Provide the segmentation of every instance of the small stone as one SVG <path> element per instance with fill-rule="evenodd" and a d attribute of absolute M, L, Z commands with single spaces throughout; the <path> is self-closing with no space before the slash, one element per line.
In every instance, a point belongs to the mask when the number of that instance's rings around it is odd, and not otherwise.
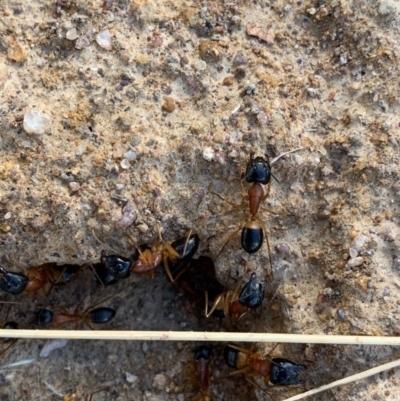
<path fill-rule="evenodd" d="M 130 150 L 125 153 L 124 154 L 124 158 L 131 161 L 134 161 L 136 158 L 137 157 L 136 152 L 135 152 L 131 150 Z"/>
<path fill-rule="evenodd" d="M 162 110 L 168 112 L 168 113 L 172 113 L 175 109 L 175 100 L 171 97 L 165 96 L 164 98 L 164 102 L 162 106 Z"/>
<path fill-rule="evenodd" d="M 21 62 L 25 60 L 26 58 L 26 52 L 24 48 L 20 43 L 16 42 L 9 47 L 7 54 L 8 59 L 9 59 L 16 62 Z"/>
<path fill-rule="evenodd" d="M 264 41 L 269 44 L 273 44 L 274 43 L 274 39 L 275 37 L 273 32 L 265 31 L 261 28 L 249 25 L 248 25 L 246 29 L 246 33 L 250 36 L 255 36 L 259 38 L 260 40 Z"/>
<path fill-rule="evenodd" d="M 23 126 L 25 131 L 29 134 L 40 135 L 46 133 L 50 129 L 51 125 L 51 117 L 47 114 L 36 109 L 32 109 L 27 111 L 24 115 Z"/>
<path fill-rule="evenodd" d="M 45 358 L 49 357 L 50 353 L 57 349 L 65 347 L 68 341 L 67 339 L 49 339 L 51 340 L 47 340 L 41 351 L 39 355 L 40 358 Z"/>
<path fill-rule="evenodd" d="M 112 44 L 110 32 L 106 29 L 98 34 L 96 37 L 96 42 L 103 48 L 107 50 L 111 50 L 112 48 Z"/>
<path fill-rule="evenodd" d="M 339 308 L 337 311 L 338 316 L 340 320 L 345 321 L 347 318 L 345 313 L 343 309 Z"/>
<path fill-rule="evenodd" d="M 139 377 L 135 375 L 128 372 L 125 372 L 126 381 L 131 384 L 132 384 L 136 383 L 139 379 Z"/>
<path fill-rule="evenodd" d="M 82 59 L 82 60 L 86 62 L 90 60 L 92 56 L 93 53 L 91 48 L 89 47 L 85 47 L 80 54 L 80 56 Z"/>
<path fill-rule="evenodd" d="M 200 71 L 202 71 L 206 70 L 207 66 L 207 63 L 205 61 L 201 60 L 200 59 L 196 65 L 196 69 Z"/>
<path fill-rule="evenodd" d="M 76 182 L 70 182 L 69 185 L 69 189 L 70 187 L 71 191 L 75 192 L 79 191 L 80 187 L 80 184 Z"/>
<path fill-rule="evenodd" d="M 307 11 L 309 15 L 315 15 L 317 11 L 316 8 L 312 7 L 307 10 Z"/>
<path fill-rule="evenodd" d="M 239 50 L 236 54 L 233 60 L 232 65 L 234 68 L 248 64 L 248 60 L 245 54 L 242 50 Z"/>
<path fill-rule="evenodd" d="M 225 77 L 222 83 L 223 86 L 232 86 L 234 82 L 234 76 L 230 75 L 226 77 Z"/>
<path fill-rule="evenodd" d="M 122 159 L 121 163 L 120 164 L 121 168 L 124 169 L 128 169 L 130 166 L 129 160 L 125 159 Z"/>
<path fill-rule="evenodd" d="M 270 118 L 269 117 L 264 111 L 260 111 L 257 115 L 257 119 L 258 121 L 261 126 L 265 126 L 270 122 Z"/>
<path fill-rule="evenodd" d="M 167 383 L 167 379 L 165 375 L 161 374 L 158 374 L 154 376 L 152 383 L 152 387 L 154 387 L 160 390 L 165 390 L 166 385 Z"/>
<path fill-rule="evenodd" d="M 347 268 L 351 268 L 359 266 L 363 264 L 363 257 L 360 256 L 360 257 L 353 258 L 348 261 L 346 265 Z"/>
<path fill-rule="evenodd" d="M 121 219 L 117 221 L 115 225 L 117 229 L 121 229 L 123 230 L 127 228 L 133 224 L 136 221 L 137 217 L 137 212 L 132 203 L 128 202 L 123 209 L 122 213 L 122 217 Z"/>
<path fill-rule="evenodd" d="M 276 245 L 275 250 L 276 248 L 277 253 L 281 254 L 288 253 L 290 251 L 290 247 L 289 245 L 285 243 L 281 243 L 281 244 Z"/>
<path fill-rule="evenodd" d="M 360 234 L 354 239 L 351 245 L 351 248 L 353 248 L 357 250 L 358 251 L 363 247 L 368 238 L 362 234 Z"/>
<path fill-rule="evenodd" d="M 215 154 L 214 150 L 210 147 L 205 147 L 203 150 L 203 157 L 206 161 L 210 161 L 209 162 L 213 160 L 215 156 Z"/>
<path fill-rule="evenodd" d="M 352 248 L 350 248 L 349 251 L 350 258 L 353 258 L 357 257 L 358 253 L 358 251 L 356 249 Z"/>
<path fill-rule="evenodd" d="M 9 232 L 11 229 L 11 227 L 7 224 L 3 223 L 1 224 L 0 225 L 0 231 L 4 232 L 5 233 Z"/>
<path fill-rule="evenodd" d="M 12 215 L 11 212 L 7 212 L 4 216 L 5 221 L 6 220 L 10 219 Z"/>
<path fill-rule="evenodd" d="M 75 48 L 79 50 L 83 49 L 89 46 L 90 46 L 90 41 L 88 37 L 84 35 L 83 35 L 76 40 L 75 44 Z"/>
<path fill-rule="evenodd" d="M 76 28 L 70 28 L 66 33 L 66 39 L 72 41 L 77 39 L 78 38 L 78 34 Z"/>

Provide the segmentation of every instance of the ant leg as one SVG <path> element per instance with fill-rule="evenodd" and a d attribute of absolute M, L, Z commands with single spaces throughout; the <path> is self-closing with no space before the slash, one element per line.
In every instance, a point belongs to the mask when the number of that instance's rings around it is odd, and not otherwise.
<path fill-rule="evenodd" d="M 187 246 L 190 239 L 190 237 L 192 233 L 192 229 L 190 229 L 186 238 L 185 244 L 184 246 L 183 255 L 187 254 L 186 253 Z"/>
<path fill-rule="evenodd" d="M 83 311 L 81 315 L 81 316 L 85 317 L 90 311 L 90 310 L 94 309 L 98 306 L 111 299 L 118 295 L 119 293 L 112 295 L 99 302 L 95 304 L 90 306 Z M 77 309 L 83 301 L 82 301 L 75 310 L 74 313 L 75 314 L 77 310 Z"/>
<path fill-rule="evenodd" d="M 264 230 L 264 235 L 267 245 L 268 253 L 269 257 L 270 267 L 271 276 L 273 279 L 273 270 L 272 261 L 271 250 L 268 235 L 264 222 L 263 222 L 260 220 L 259 220 L 262 226 L 263 232 Z"/>
<path fill-rule="evenodd" d="M 206 318 L 209 318 L 216 309 L 225 296 L 225 294 L 220 294 L 220 295 L 216 297 L 210 310 L 208 310 L 208 293 L 209 292 L 205 291 L 205 314 Z"/>
<path fill-rule="evenodd" d="M 210 191 L 210 193 L 216 196 L 222 200 L 223 201 L 227 203 L 231 206 L 235 208 L 235 209 L 239 208 L 242 209 L 246 209 L 244 208 L 248 207 L 247 203 L 243 202 L 239 205 L 237 205 L 224 198 L 218 194 L 214 192 Z"/>
<path fill-rule="evenodd" d="M 163 259 L 164 267 L 169 279 L 170 279 L 171 283 L 175 282 L 174 281 L 173 277 L 168 264 L 168 259 L 167 257 L 163 257 Z"/>
<path fill-rule="evenodd" d="M 253 370 L 254 369 L 250 366 L 246 366 L 242 368 L 234 371 L 230 373 L 230 376 L 238 375 L 239 374 L 244 374 L 247 378 L 247 374 L 250 374 Z"/>
<path fill-rule="evenodd" d="M 95 234 L 94 230 L 92 230 L 92 234 L 96 241 L 105 248 L 110 250 L 117 255 L 119 254 L 118 252 L 113 249 L 113 248 L 108 245 L 107 245 L 100 240 Z"/>
<path fill-rule="evenodd" d="M 283 153 L 274 158 L 270 163 L 270 165 L 274 164 L 276 162 L 281 158 L 289 154 L 296 152 L 305 148 L 306 147 L 300 147 L 298 148 L 297 148 L 293 150 L 286 152 Z"/>
<path fill-rule="evenodd" d="M 246 380 L 256 388 L 260 390 L 264 393 L 270 398 L 272 399 L 271 394 L 269 393 L 258 384 L 252 377 L 246 376 Z"/>
<path fill-rule="evenodd" d="M 242 228 L 242 224 L 228 239 L 225 243 L 221 250 L 219 252 L 216 257 L 216 259 L 218 259 L 220 255 L 221 255 L 225 248 L 228 244 L 234 237 Z"/>
<path fill-rule="evenodd" d="M 254 349 L 255 351 L 255 343 L 249 348 L 244 348 L 232 343 L 228 343 L 228 346 L 239 351 L 244 353 L 247 355 L 251 355 L 255 354 Z"/>

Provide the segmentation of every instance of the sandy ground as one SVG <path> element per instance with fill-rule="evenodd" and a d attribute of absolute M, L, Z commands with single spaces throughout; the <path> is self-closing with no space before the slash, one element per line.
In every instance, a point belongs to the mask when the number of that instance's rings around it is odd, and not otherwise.
<path fill-rule="evenodd" d="M 284 215 L 262 214 L 271 246 L 274 274 L 272 279 L 266 246 L 250 257 L 241 250 L 238 233 L 216 260 L 218 278 L 231 289 L 248 269 L 269 282 L 262 317 L 248 315 L 233 328 L 226 322 L 207 320 L 170 284 L 161 267 L 152 281 L 136 275 L 107 288 L 99 287 L 86 267 L 70 286 L 56 287 L 49 297 L 1 294 L 2 302 L 13 302 L 8 318 L 19 322 L 21 327 L 31 327 L 35 308 L 54 304 L 72 310 L 82 302 L 82 309 L 115 294 L 107 303 L 118 310 L 112 329 L 195 330 L 381 335 L 400 334 L 399 173 L 399 83 L 400 4 L 393 0 L 228 1 L 68 0 L 30 2 L 3 0 L 0 6 L 0 250 L 2 266 L 16 272 L 47 262 L 81 264 L 98 261 L 102 248 L 93 235 L 125 257 L 134 252 L 127 233 L 139 243 L 152 243 L 157 237 L 156 220 L 162 228 L 164 240 L 172 241 L 185 235 L 191 227 L 201 238 L 199 253 L 216 257 L 228 238 L 245 222 L 247 210 L 232 206 L 213 195 L 212 191 L 238 206 L 243 200 L 240 178 L 251 152 L 273 156 L 298 148 L 304 148 L 277 161 L 272 170 L 281 183 L 273 182 L 266 207 Z M 21 340 L 0 358 L 0 400 L 77 400 L 105 386 L 107 390 L 93 395 L 93 400 L 185 401 L 200 390 L 194 374 L 193 352 L 198 344 L 71 341 L 45 358 L 39 356 L 46 341 Z M 283 345 L 273 352 L 308 366 L 307 389 L 398 358 L 398 350 L 388 347 L 315 346 Z M 313 400 L 398 400 L 400 372 L 393 371 L 316 396 Z M 262 400 L 268 397 L 240 377 L 230 378 L 222 357 L 223 344 L 214 344 L 211 390 L 214 400 Z M 43 132 L 27 127 L 30 110 L 45 112 Z M 269 389 L 272 399 L 281 400 L 304 389 Z M 10 363 L 29 360 L 28 364 L 7 368 Z M 3 304 L 1 319 L 5 319 L 9 304 Z"/>

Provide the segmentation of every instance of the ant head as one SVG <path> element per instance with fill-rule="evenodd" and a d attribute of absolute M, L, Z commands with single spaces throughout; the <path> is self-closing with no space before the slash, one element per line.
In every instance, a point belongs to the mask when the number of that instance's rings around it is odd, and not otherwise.
<path fill-rule="evenodd" d="M 246 172 L 245 176 L 247 182 L 252 183 L 256 182 L 265 185 L 270 181 L 271 175 L 271 170 L 268 155 L 266 158 L 258 156 L 259 157 L 254 158 L 254 153 L 252 153 L 249 161 L 246 168 Z"/>

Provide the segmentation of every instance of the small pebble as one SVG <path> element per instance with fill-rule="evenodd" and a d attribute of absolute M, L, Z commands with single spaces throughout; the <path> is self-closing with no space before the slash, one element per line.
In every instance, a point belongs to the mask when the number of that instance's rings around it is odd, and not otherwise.
<path fill-rule="evenodd" d="M 124 154 L 124 158 L 128 160 L 132 161 L 136 160 L 137 155 L 135 154 L 137 153 L 131 150 L 130 150 L 125 153 Z"/>
<path fill-rule="evenodd" d="M 83 35 L 76 40 L 75 44 L 75 48 L 79 50 L 83 49 L 89 46 L 90 46 L 90 41 L 88 37 L 84 35 Z"/>
<path fill-rule="evenodd" d="M 137 212 L 133 205 L 129 202 L 127 202 L 127 203 L 123 209 L 122 214 L 122 218 L 115 223 L 116 228 L 119 229 L 125 229 L 132 225 L 137 218 Z"/>
<path fill-rule="evenodd" d="M 75 192 L 79 191 L 80 187 L 80 184 L 76 182 L 70 182 L 69 185 L 69 189 L 70 187 L 71 191 Z"/>
<path fill-rule="evenodd" d="M 173 98 L 171 97 L 165 96 L 164 98 L 164 102 L 162 106 L 162 110 L 168 112 L 168 113 L 172 113 L 175 109 L 175 102 Z"/>
<path fill-rule="evenodd" d="M 242 50 L 239 50 L 236 54 L 233 60 L 232 65 L 234 68 L 248 64 L 248 60 L 245 54 Z"/>
<path fill-rule="evenodd" d="M 223 86 L 232 86 L 234 82 L 234 76 L 230 75 L 230 76 L 225 77 L 222 83 Z"/>
<path fill-rule="evenodd" d="M 7 52 L 7 58 L 13 61 L 17 62 L 21 62 L 25 60 L 26 58 L 26 52 L 23 46 L 17 42 L 10 46 Z"/>
<path fill-rule="evenodd" d="M 384 297 L 386 297 L 390 295 L 390 287 L 386 286 L 384 289 L 383 294 Z"/>
<path fill-rule="evenodd" d="M 207 63 L 205 61 L 201 60 L 196 64 L 196 69 L 200 71 L 202 71 L 206 70 L 207 66 Z"/>
<path fill-rule="evenodd" d="M 106 29 L 98 34 L 96 37 L 96 42 L 103 48 L 107 50 L 111 50 L 112 49 L 112 45 L 110 32 Z"/>
<path fill-rule="evenodd" d="M 165 375 L 161 374 L 158 374 L 154 376 L 152 383 L 152 387 L 154 387 L 160 390 L 165 390 L 166 385 L 167 383 L 167 379 Z"/>
<path fill-rule="evenodd" d="M 340 320 L 345 321 L 347 318 L 345 313 L 343 309 L 341 309 L 341 308 L 337 310 L 337 313 Z"/>
<path fill-rule="evenodd" d="M 363 247 L 368 238 L 362 234 L 360 234 L 354 239 L 351 245 L 351 248 L 353 248 L 358 251 Z"/>
<path fill-rule="evenodd" d="M 347 262 L 346 267 L 351 268 L 362 265 L 364 260 L 363 261 L 363 257 L 356 257 L 351 259 Z"/>
<path fill-rule="evenodd" d="M 25 131 L 29 134 L 40 135 L 46 133 L 50 129 L 51 125 L 51 117 L 47 114 L 41 111 L 36 109 L 32 109 L 27 111 L 24 115 L 23 126 Z"/>
<path fill-rule="evenodd" d="M 136 383 L 139 379 L 139 377 L 135 375 L 128 372 L 125 372 L 125 377 L 127 382 L 132 384 Z"/>
<path fill-rule="evenodd" d="M 130 166 L 130 164 L 128 159 L 122 159 L 121 163 L 120 164 L 121 168 L 124 169 L 128 169 Z"/>
<path fill-rule="evenodd" d="M 78 34 L 76 28 L 70 28 L 66 33 L 66 39 L 72 41 L 77 39 L 78 38 Z"/>
<path fill-rule="evenodd" d="M 276 248 L 277 253 L 281 254 L 286 253 L 288 253 L 290 251 L 290 247 L 289 245 L 285 243 L 281 243 L 281 244 L 276 245 L 275 250 Z"/>
<path fill-rule="evenodd" d="M 203 150 L 203 157 L 206 161 L 210 161 L 209 162 L 213 160 L 215 156 L 215 153 L 213 149 L 209 147 L 205 147 Z"/>
<path fill-rule="evenodd" d="M 350 258 L 353 258 L 357 257 L 358 253 L 358 251 L 356 249 L 352 248 L 350 248 L 349 251 Z"/>

